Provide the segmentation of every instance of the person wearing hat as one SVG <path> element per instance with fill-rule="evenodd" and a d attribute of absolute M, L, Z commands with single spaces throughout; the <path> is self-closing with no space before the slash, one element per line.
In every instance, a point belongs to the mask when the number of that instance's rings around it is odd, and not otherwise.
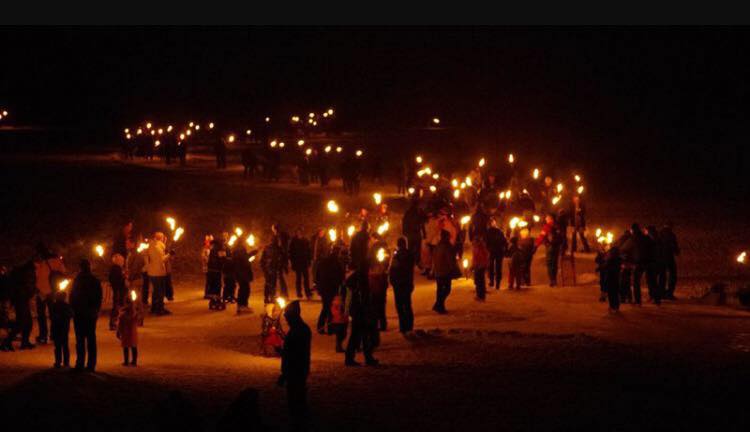
<path fill-rule="evenodd" d="M 299 301 L 295 300 L 287 305 L 284 311 L 284 316 L 290 328 L 285 337 L 282 351 L 281 372 L 278 381 L 278 386 L 285 386 L 287 390 L 288 405 L 292 423 L 296 427 L 303 425 L 306 419 L 307 403 L 307 393 L 306 382 L 310 368 L 311 330 L 301 317 L 301 309 Z"/>

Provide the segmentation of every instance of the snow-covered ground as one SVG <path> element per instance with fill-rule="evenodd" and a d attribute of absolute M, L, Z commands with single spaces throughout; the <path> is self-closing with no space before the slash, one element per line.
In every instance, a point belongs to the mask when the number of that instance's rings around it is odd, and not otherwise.
<path fill-rule="evenodd" d="M 311 420 L 316 430 L 464 430 L 612 429 L 621 430 L 707 427 L 741 429 L 748 425 L 744 412 L 735 407 L 750 383 L 750 315 L 746 311 L 702 305 L 683 296 L 679 301 L 636 308 L 624 304 L 621 315 L 609 315 L 599 298 L 590 255 L 578 259 L 579 287 L 547 288 L 541 250 L 533 264 L 532 287 L 520 292 L 492 291 L 485 303 L 476 303 L 470 280 L 458 280 L 448 301 L 449 315 L 436 315 L 430 310 L 434 297 L 434 283 L 419 277 L 414 299 L 417 335 L 408 339 L 399 334 L 391 293 L 387 310 L 390 325 L 376 354 L 383 364 L 377 368 L 345 368 L 331 337 L 314 334 L 310 386 Z M 108 239 L 116 228 L 118 215 L 132 215 L 143 229 L 161 228 L 163 214 L 173 214 L 184 222 L 187 232 L 175 270 L 176 300 L 168 306 L 173 315 L 147 319 L 140 335 L 139 368 L 122 368 L 120 347 L 103 316 L 99 323 L 99 372 L 90 376 L 52 370 L 52 346 L 43 346 L 31 351 L 0 354 L 0 400 L 6 419 L 21 418 L 34 429 L 88 424 L 92 430 L 157 429 L 153 420 L 167 410 L 157 407 L 171 390 L 180 390 L 194 407 L 198 428 L 213 429 L 239 391 L 250 386 L 259 390 L 262 422 L 272 429 L 287 427 L 284 390 L 275 386 L 280 361 L 257 356 L 262 280 L 257 269 L 251 297 L 252 314 L 236 316 L 233 309 L 212 313 L 203 299 L 198 253 L 203 234 L 241 225 L 263 239 L 272 220 L 278 219 L 291 228 L 301 224 L 307 231 L 326 222 L 323 201 L 334 196 L 346 207 L 355 204 L 334 189 L 245 183 L 237 170 L 221 173 L 195 168 L 185 172 L 124 165 L 104 159 L 45 162 L 14 161 L 2 164 L 4 180 L 3 203 L 11 210 L 2 229 L 4 244 L 0 256 L 11 263 L 26 255 L 37 239 L 55 243 L 72 268 L 78 257 L 90 255 L 90 244 Z M 739 277 L 730 266 L 712 265 L 725 259 L 701 242 L 720 243 L 725 231 L 705 232 L 700 210 L 676 211 L 674 207 L 646 211 L 643 207 L 591 202 L 593 225 L 624 229 L 629 221 L 674 217 L 685 252 L 680 262 L 691 290 L 715 280 Z M 320 302 L 302 302 L 303 316 L 310 325 L 316 321 Z M 403 205 L 391 198 L 394 211 Z"/>

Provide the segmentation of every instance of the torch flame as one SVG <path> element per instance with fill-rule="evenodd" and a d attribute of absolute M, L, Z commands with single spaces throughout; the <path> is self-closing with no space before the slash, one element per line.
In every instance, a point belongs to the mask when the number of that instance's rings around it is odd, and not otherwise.
<path fill-rule="evenodd" d="M 460 189 L 455 189 L 453 193 L 454 199 L 458 199 L 460 196 Z"/>
<path fill-rule="evenodd" d="M 743 264 L 746 262 L 746 258 L 747 254 L 746 251 L 743 251 L 737 256 L 736 261 L 739 263 Z"/>
<path fill-rule="evenodd" d="M 176 220 L 172 217 L 168 217 L 165 219 L 169 226 L 171 231 L 174 231 L 176 227 Z"/>
<path fill-rule="evenodd" d="M 103 245 L 99 244 L 97 244 L 94 248 L 95 253 L 100 257 L 102 257 L 104 254 L 105 250 Z"/>
<path fill-rule="evenodd" d="M 574 178 L 576 182 L 580 182 L 581 181 L 581 177 L 578 175 L 576 174 L 575 173 Z"/>
<path fill-rule="evenodd" d="M 237 236 L 236 235 L 232 235 L 228 241 L 228 244 L 230 247 L 234 245 L 237 240 Z"/>
<path fill-rule="evenodd" d="M 135 290 L 131 290 L 130 293 L 131 300 L 134 302 L 137 300 L 137 294 Z"/>
<path fill-rule="evenodd" d="M 584 186 L 582 185 L 577 188 L 577 192 L 579 195 L 583 193 L 584 191 Z"/>
<path fill-rule="evenodd" d="M 256 240 L 255 242 L 255 238 L 253 234 L 250 234 L 246 239 L 246 243 L 251 247 L 255 246 Z"/>
<path fill-rule="evenodd" d="M 325 147 L 324 150 L 325 153 L 330 153 L 330 152 L 332 148 L 329 144 L 328 146 Z"/>
<path fill-rule="evenodd" d="M 595 235 L 597 238 L 601 236 L 602 232 L 601 228 L 597 228 L 595 232 Z"/>
<path fill-rule="evenodd" d="M 560 193 L 562 192 L 564 187 L 562 183 L 558 183 L 556 187 L 557 192 Z"/>
<path fill-rule="evenodd" d="M 310 148 L 306 149 L 305 154 L 308 155 L 308 156 L 312 154 L 312 150 L 313 149 Z"/>
<path fill-rule="evenodd" d="M 462 262 L 462 265 L 464 269 L 468 269 L 469 265 L 469 260 L 466 258 L 464 258 Z"/>
<path fill-rule="evenodd" d="M 465 182 L 467 186 L 471 187 L 472 185 L 472 180 L 470 176 L 468 176 L 465 178 Z"/>
<path fill-rule="evenodd" d="M 373 194 L 373 198 L 376 205 L 380 205 L 382 201 L 382 194 L 378 192 L 377 192 Z"/>
<path fill-rule="evenodd" d="M 356 227 L 353 225 L 349 225 L 347 229 L 347 235 L 350 237 L 352 237 L 354 234 L 356 230 Z"/>
<path fill-rule="evenodd" d="M 339 211 L 339 207 L 337 203 L 333 200 L 329 200 L 327 203 L 327 208 L 328 212 L 333 213 L 338 213 Z"/>
<path fill-rule="evenodd" d="M 251 256 L 248 260 L 249 263 L 251 263 L 255 261 L 255 256 Z"/>
<path fill-rule="evenodd" d="M 286 307 L 287 303 L 285 299 L 281 297 L 277 297 L 276 302 L 281 309 L 283 309 Z"/>
<path fill-rule="evenodd" d="M 535 179 L 538 179 L 540 174 L 540 172 L 538 168 L 535 168 L 532 173 L 532 177 Z"/>
<path fill-rule="evenodd" d="M 70 283 L 70 279 L 64 279 L 59 282 L 58 287 L 59 291 L 65 291 L 67 287 L 68 287 Z"/>
<path fill-rule="evenodd" d="M 408 190 L 407 190 L 410 195 L 413 195 L 415 192 L 415 188 L 413 187 L 409 187 Z"/>
<path fill-rule="evenodd" d="M 470 215 L 466 215 L 460 218 L 460 225 L 463 226 L 467 224 L 471 221 L 471 217 Z"/>
<path fill-rule="evenodd" d="M 363 155 L 363 151 L 361 150 L 357 150 L 356 153 L 355 153 L 357 157 L 361 157 Z"/>
<path fill-rule="evenodd" d="M 451 185 L 455 188 L 457 188 L 459 187 L 459 183 L 457 179 L 452 179 L 451 181 Z"/>
<path fill-rule="evenodd" d="M 429 188 L 430 191 L 434 193 L 435 191 L 436 193 L 437 188 L 435 187 L 437 186 L 431 185 Z"/>
<path fill-rule="evenodd" d="M 479 167 L 483 167 L 485 164 L 485 158 L 481 158 L 478 163 Z"/>
<path fill-rule="evenodd" d="M 557 205 L 557 203 L 561 200 L 561 196 L 558 195 L 558 196 L 553 197 L 551 202 L 552 202 L 553 205 Z"/>
<path fill-rule="evenodd" d="M 305 141 L 301 139 L 297 141 L 297 145 L 299 146 L 303 146 L 305 143 Z"/>
<path fill-rule="evenodd" d="M 378 225 L 377 231 L 379 235 L 382 235 L 389 230 L 389 222 L 387 221 L 385 222 L 379 226 Z"/>
<path fill-rule="evenodd" d="M 335 229 L 333 228 L 332 228 L 328 230 L 328 235 L 331 242 L 335 242 L 337 238 L 337 234 Z"/>
<path fill-rule="evenodd" d="M 511 152 L 508 156 L 508 162 L 511 164 L 513 164 L 515 160 L 514 156 Z"/>
<path fill-rule="evenodd" d="M 380 248 L 377 252 L 376 257 L 378 261 L 378 262 L 382 262 L 386 259 L 387 255 L 385 250 L 384 248 Z"/>
<path fill-rule="evenodd" d="M 231 135 L 229 135 L 227 140 L 229 143 L 233 143 L 235 141 L 235 137 L 232 133 Z"/>
<path fill-rule="evenodd" d="M 243 235 L 243 231 L 240 227 L 236 227 L 234 230 L 235 233 L 238 237 Z"/>
<path fill-rule="evenodd" d="M 173 241 L 177 242 L 180 239 L 184 232 L 184 228 L 180 227 L 178 227 L 175 231 L 173 237 Z"/>
<path fill-rule="evenodd" d="M 533 218 L 534 222 L 540 222 L 541 219 L 539 215 L 533 215 Z"/>
<path fill-rule="evenodd" d="M 416 159 L 416 163 L 420 164 L 424 161 L 423 160 L 422 156 L 416 156 L 415 161 Z"/>
<path fill-rule="evenodd" d="M 518 217 L 514 217 L 509 221 L 509 225 L 511 229 L 515 229 L 519 224 L 521 221 L 522 220 Z"/>
<path fill-rule="evenodd" d="M 149 248 L 149 244 L 144 242 L 141 242 L 138 247 L 137 250 L 138 253 L 140 253 L 145 250 Z"/>

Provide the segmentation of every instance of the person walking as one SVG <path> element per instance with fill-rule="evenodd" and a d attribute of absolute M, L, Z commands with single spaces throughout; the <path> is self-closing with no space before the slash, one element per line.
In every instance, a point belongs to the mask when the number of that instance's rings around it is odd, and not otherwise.
<path fill-rule="evenodd" d="M 302 298 L 302 289 L 304 286 L 304 294 L 306 299 L 309 300 L 313 297 L 310 287 L 310 266 L 312 259 L 312 251 L 310 242 L 303 234 L 301 229 L 297 229 L 294 236 L 291 240 L 289 246 L 289 256 L 292 269 L 295 273 L 295 284 L 297 299 Z"/>
<path fill-rule="evenodd" d="M 489 253 L 489 287 L 499 290 L 501 284 L 503 269 L 503 259 L 506 253 L 508 246 L 507 240 L 503 232 L 498 226 L 496 218 L 491 218 L 490 222 L 490 226 L 487 231 L 487 236 L 486 243 Z"/>
<path fill-rule="evenodd" d="M 249 307 L 249 300 L 251 289 L 251 283 L 254 278 L 252 267 L 252 262 L 258 251 L 256 250 L 248 252 L 243 245 L 239 245 L 233 252 L 232 257 L 235 275 L 234 277 L 238 284 L 237 303 L 237 315 L 241 314 L 246 311 L 253 312 Z"/>
<path fill-rule="evenodd" d="M 265 283 L 264 286 L 264 304 L 274 303 L 276 295 L 276 282 L 280 266 L 281 255 L 278 237 L 274 236 L 270 240 L 269 244 L 264 247 L 261 258 L 261 268 L 264 274 Z"/>
<path fill-rule="evenodd" d="M 299 301 L 294 301 L 287 305 L 284 311 L 284 316 L 289 326 L 289 330 L 284 339 L 284 343 L 281 353 L 281 373 L 278 380 L 278 386 L 286 386 L 288 406 L 293 430 L 303 429 L 307 421 L 307 388 L 306 384 L 310 369 L 311 339 L 311 330 L 301 317 L 301 309 Z"/>
<path fill-rule="evenodd" d="M 419 262 L 422 239 L 426 238 L 425 227 L 425 216 L 419 206 L 419 201 L 416 197 L 411 199 L 410 204 L 403 217 L 402 222 L 402 234 L 407 238 L 407 245 L 414 258 L 415 262 Z"/>
<path fill-rule="evenodd" d="M 70 303 L 73 310 L 74 328 L 76 339 L 76 371 L 82 371 L 85 365 L 87 371 L 91 372 L 95 370 L 97 358 L 96 324 L 102 301 L 102 289 L 100 281 L 92 274 L 89 261 L 84 259 L 80 264 L 80 271 L 74 281 L 70 296 Z"/>
<path fill-rule="evenodd" d="M 351 333 L 348 342 L 345 355 L 345 365 L 351 367 L 361 366 L 355 359 L 355 355 L 358 350 L 362 350 L 367 366 L 377 366 L 380 362 L 372 356 L 378 341 L 378 335 L 371 303 L 371 299 L 367 283 L 367 274 L 359 274 L 362 270 L 356 270 L 346 279 L 347 295 L 347 302 L 349 306 L 349 312 L 351 319 Z"/>
<path fill-rule="evenodd" d="M 440 236 L 440 240 L 434 248 L 432 255 L 432 265 L 433 271 L 436 281 L 436 301 L 432 309 L 439 314 L 446 314 L 445 302 L 451 291 L 451 285 L 453 277 L 457 269 L 454 249 L 450 242 L 450 232 L 441 229 Z"/>
<path fill-rule="evenodd" d="M 340 250 L 338 246 L 334 246 L 330 254 L 323 258 L 317 267 L 317 273 L 315 278 L 318 282 L 318 292 L 321 297 L 321 311 L 317 323 L 317 331 L 321 334 L 325 334 L 327 325 L 331 318 L 331 303 L 334 297 L 343 283 L 345 278 L 345 268 L 339 257 Z"/>
<path fill-rule="evenodd" d="M 388 245 L 378 233 L 374 232 L 372 236 L 373 241 L 370 250 L 368 258 L 369 263 L 368 276 L 368 283 L 376 325 L 379 331 L 387 331 L 386 305 L 387 301 L 389 253 Z"/>
<path fill-rule="evenodd" d="M 411 299 L 414 288 L 414 267 L 415 259 L 413 254 L 408 249 L 407 239 L 404 237 L 400 237 L 397 242 L 397 248 L 392 257 L 389 272 L 389 278 L 394 291 L 395 302 L 397 313 L 399 320 L 399 331 L 404 334 L 413 331 L 414 318 Z"/>

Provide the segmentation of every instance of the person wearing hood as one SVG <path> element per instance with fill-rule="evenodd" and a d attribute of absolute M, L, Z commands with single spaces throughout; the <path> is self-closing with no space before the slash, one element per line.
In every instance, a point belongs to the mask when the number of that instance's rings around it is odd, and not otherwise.
<path fill-rule="evenodd" d="M 301 317 L 301 309 L 299 301 L 293 301 L 287 305 L 284 311 L 284 316 L 289 326 L 289 329 L 284 339 L 284 343 L 281 353 L 281 373 L 278 379 L 278 386 L 286 386 L 289 412 L 294 429 L 299 429 L 303 427 L 306 421 L 307 413 L 307 388 L 306 384 L 310 369 L 311 339 L 311 330 Z"/>
<path fill-rule="evenodd" d="M 237 305 L 237 313 L 238 315 L 246 311 L 253 312 L 249 307 L 250 285 L 254 277 L 252 267 L 252 262 L 259 251 L 255 250 L 248 252 L 243 245 L 239 245 L 232 251 L 232 258 L 235 275 L 234 277 L 238 284 Z"/>

